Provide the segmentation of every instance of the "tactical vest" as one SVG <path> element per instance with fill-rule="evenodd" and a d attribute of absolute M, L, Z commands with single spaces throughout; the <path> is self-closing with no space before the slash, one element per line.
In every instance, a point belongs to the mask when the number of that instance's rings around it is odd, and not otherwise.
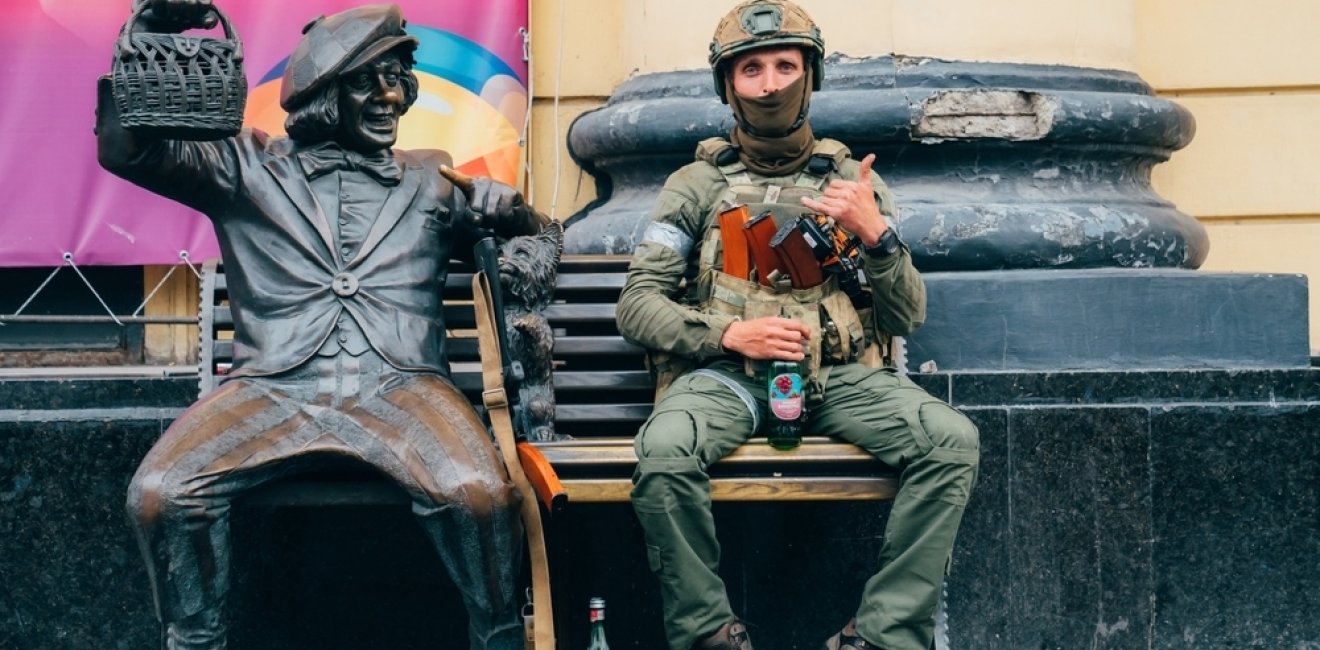
<path fill-rule="evenodd" d="M 701 247 L 695 297 L 698 307 L 705 312 L 738 316 L 745 320 L 778 315 L 805 323 L 812 332 L 806 359 L 808 395 L 821 400 L 831 365 L 858 362 L 871 367 L 884 367 L 888 358 L 888 339 L 876 334 L 870 308 L 856 309 L 833 275 L 820 286 L 797 290 L 785 285 L 769 287 L 724 273 L 722 242 L 717 213 L 728 205 L 745 204 L 752 216 L 770 211 L 778 227 L 808 211 L 800 202 L 801 197 L 820 198 L 832 175 L 849 153 L 842 143 L 828 139 L 817 141 L 810 162 L 794 177 L 752 177 L 727 139 L 713 137 L 698 144 L 697 158 L 717 168 L 728 186 L 722 197 L 712 205 Z M 750 377 L 764 372 L 765 361 L 746 360 L 745 369 Z"/>

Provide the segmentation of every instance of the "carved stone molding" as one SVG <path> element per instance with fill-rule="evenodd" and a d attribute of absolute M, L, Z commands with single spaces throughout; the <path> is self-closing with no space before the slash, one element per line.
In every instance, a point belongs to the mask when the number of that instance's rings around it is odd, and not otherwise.
<path fill-rule="evenodd" d="M 893 188 L 900 209 L 896 221 L 921 270 L 932 271 L 1056 268 L 1197 268 L 1205 258 L 1209 244 L 1203 226 L 1156 194 L 1150 185 L 1150 169 L 1192 140 L 1195 122 L 1188 110 L 1157 96 L 1133 73 L 1077 67 L 970 62 L 898 57 L 850 59 L 835 55 L 827 60 L 824 88 L 813 97 L 812 126 L 818 136 L 843 140 L 857 158 L 875 152 L 875 168 Z M 621 85 L 605 106 L 580 116 L 569 129 L 569 148 L 576 161 L 597 179 L 599 200 L 568 220 L 566 253 L 629 253 L 639 240 L 653 202 L 667 175 L 691 160 L 698 140 L 727 134 L 733 124 L 729 111 L 714 95 L 708 70 L 641 75 Z"/>

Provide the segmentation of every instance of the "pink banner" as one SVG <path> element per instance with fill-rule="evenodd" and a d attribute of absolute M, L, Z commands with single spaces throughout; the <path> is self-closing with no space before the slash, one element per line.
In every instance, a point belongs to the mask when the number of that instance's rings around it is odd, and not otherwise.
<path fill-rule="evenodd" d="M 103 171 L 97 164 L 93 129 L 96 77 L 109 72 L 115 39 L 130 10 L 130 0 L 4 0 L 0 5 L 0 194 L 0 267 L 62 265 L 67 252 L 77 265 L 176 264 L 183 250 L 195 261 L 218 255 L 209 223 L 197 213 L 138 188 Z M 516 184 L 519 178 L 520 139 L 527 103 L 527 73 L 522 34 L 527 24 L 527 0 L 399 0 L 411 34 L 420 39 L 415 71 L 422 85 L 419 100 L 401 121 L 398 147 L 445 149 L 461 170 Z M 285 62 L 308 20 L 365 3 L 352 0 L 300 0 L 294 3 L 265 0 L 217 0 L 243 42 L 249 93 L 245 123 L 273 134 L 282 134 L 284 114 L 278 105 L 279 81 Z"/>

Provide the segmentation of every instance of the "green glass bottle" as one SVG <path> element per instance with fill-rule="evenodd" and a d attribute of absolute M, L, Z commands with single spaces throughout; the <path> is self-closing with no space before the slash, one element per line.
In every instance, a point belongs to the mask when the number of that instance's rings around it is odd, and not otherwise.
<path fill-rule="evenodd" d="M 587 650 L 610 650 L 606 638 L 604 625 L 605 615 L 605 602 L 603 598 L 593 596 L 589 601 L 590 636 Z"/>
<path fill-rule="evenodd" d="M 768 378 L 769 412 L 767 436 L 770 445 L 776 449 L 789 450 L 798 447 L 801 443 L 807 415 L 804 392 L 804 382 L 801 362 L 783 361 L 774 361 L 768 367 Z"/>

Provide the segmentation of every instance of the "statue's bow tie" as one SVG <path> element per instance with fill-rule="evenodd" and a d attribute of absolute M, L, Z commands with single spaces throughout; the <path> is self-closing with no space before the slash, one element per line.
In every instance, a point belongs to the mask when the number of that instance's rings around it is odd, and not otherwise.
<path fill-rule="evenodd" d="M 310 180 L 335 170 L 355 170 L 364 172 L 370 175 L 383 185 L 393 186 L 398 184 L 402 171 L 388 150 L 373 156 L 364 156 L 359 153 L 326 147 L 302 151 L 298 153 L 302 167 Z"/>

